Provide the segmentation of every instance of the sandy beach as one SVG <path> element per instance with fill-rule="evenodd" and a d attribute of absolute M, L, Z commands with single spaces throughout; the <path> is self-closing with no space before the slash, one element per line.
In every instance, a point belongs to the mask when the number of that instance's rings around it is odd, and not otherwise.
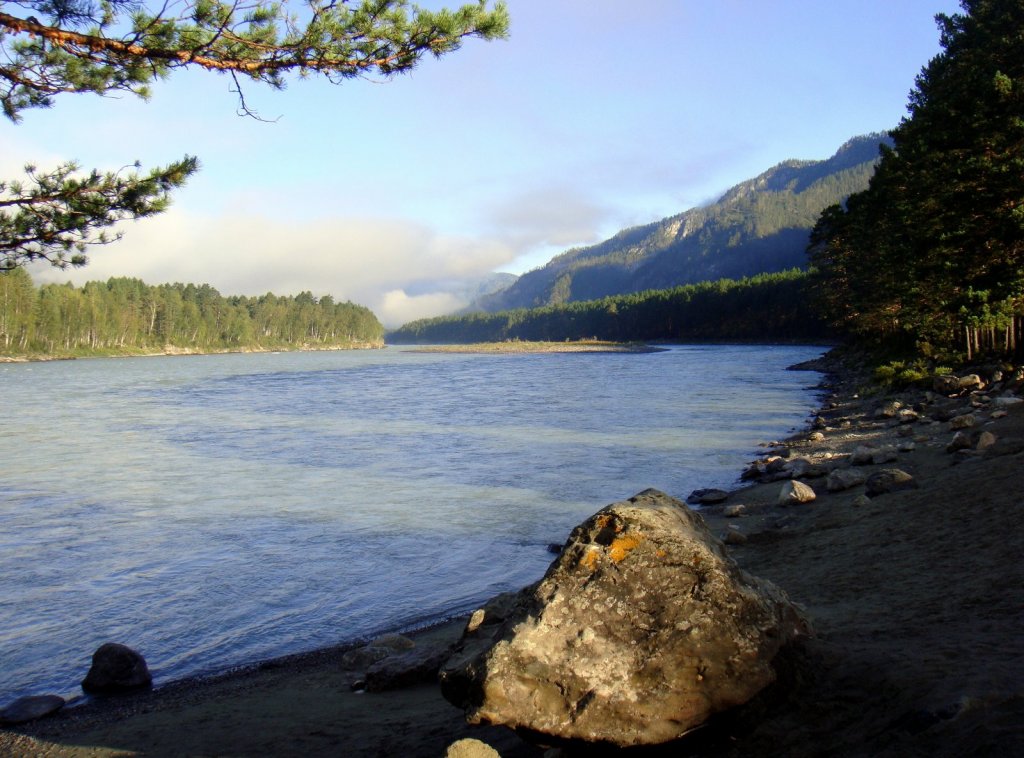
<path fill-rule="evenodd" d="M 819 440 L 808 431 L 765 448 L 765 452 L 826 463 L 866 445 L 906 448 L 891 462 L 863 466 L 864 473 L 896 467 L 912 475 L 919 487 L 864 499 L 864 486 L 828 493 L 824 478 L 807 479 L 818 499 L 802 505 L 779 506 L 780 481 L 752 485 L 732 492 L 724 504 L 705 507 L 702 514 L 716 533 L 741 532 L 730 552 L 745 570 L 775 582 L 806 610 L 816 635 L 781 657 L 778 681 L 754 700 L 675 744 L 634 752 L 639 755 L 764 756 L 1024 756 L 1024 528 L 1020 519 L 1024 465 L 1024 403 L 997 406 L 983 394 L 928 401 L 920 391 L 903 396 L 904 408 L 925 402 L 918 420 L 878 414 L 894 396 L 863 396 L 857 379 L 834 379 L 822 406 Z M 179 683 L 149 693 L 68 708 L 45 719 L 0 731 L 0 754 L 18 756 L 226 755 L 442 756 L 449 744 L 468 735 L 491 745 L 503 756 L 543 755 L 546 751 L 498 727 L 469 727 L 432 682 L 381 692 L 352 691 L 360 672 L 343 664 L 343 648 L 284 659 L 215 679 Z M 973 411 L 978 427 L 994 435 L 995 443 L 983 451 L 948 452 L 954 433 L 949 422 L 927 418 L 938 407 Z M 413 635 L 418 646 L 443 645 L 459 636 L 459 621 Z M 599 755 L 593 746 L 561 746 L 561 755 Z"/>

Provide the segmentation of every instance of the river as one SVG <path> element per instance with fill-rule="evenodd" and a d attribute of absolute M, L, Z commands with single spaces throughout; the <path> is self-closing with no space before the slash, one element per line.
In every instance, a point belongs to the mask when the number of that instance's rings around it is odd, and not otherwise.
<path fill-rule="evenodd" d="M 815 357 L 824 350 L 805 346 L 673 346 L 663 352 L 640 354 L 436 354 L 391 347 L 386 350 L 81 360 L 0 366 L 4 405 L 0 428 L 4 461 L 0 482 L 0 705 L 26 694 L 78 695 L 93 651 L 105 641 L 118 641 L 143 652 L 158 683 L 437 621 L 471 609 L 487 597 L 538 579 L 552 559 L 546 545 L 563 542 L 572 527 L 601 507 L 652 486 L 681 498 L 697 487 L 731 487 L 762 441 L 779 438 L 804 424 L 815 403 L 816 374 L 785 371 L 786 366 Z"/>

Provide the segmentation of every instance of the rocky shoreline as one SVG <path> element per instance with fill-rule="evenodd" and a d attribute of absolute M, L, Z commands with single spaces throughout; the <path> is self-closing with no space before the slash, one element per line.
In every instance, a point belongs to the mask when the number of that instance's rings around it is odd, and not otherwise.
<path fill-rule="evenodd" d="M 816 634 L 779 657 L 777 682 L 744 706 L 734 709 L 680 742 L 645 750 L 644 755 L 1024 755 L 1024 570 L 1019 559 L 1024 550 L 1019 490 L 1024 461 L 1024 403 L 1020 403 L 1021 377 L 994 369 L 972 373 L 929 391 L 865 394 L 863 375 L 821 362 L 806 367 L 827 372 L 823 403 L 809 430 L 770 444 L 746 472 L 750 484 L 736 491 L 709 496 L 700 513 L 743 569 L 784 589 L 809 617 Z M 367 654 L 339 648 L 285 659 L 216 679 L 181 683 L 139 696 L 101 701 L 0 732 L 0 754 L 74 756 L 231 754 L 381 755 L 440 756 L 452 742 L 470 737 L 489 744 L 504 756 L 543 755 L 544 751 L 505 729 L 469 727 L 414 662 L 432 667 L 465 625 L 458 621 L 411 636 L 415 646 Z M 592 745 L 578 749 L 563 745 L 562 755 L 593 755 Z"/>

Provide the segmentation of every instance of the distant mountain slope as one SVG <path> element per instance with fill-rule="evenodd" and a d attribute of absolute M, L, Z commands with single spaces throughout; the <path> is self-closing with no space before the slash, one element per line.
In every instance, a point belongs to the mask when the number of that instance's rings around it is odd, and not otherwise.
<path fill-rule="evenodd" d="M 597 245 L 570 250 L 552 259 L 549 263 L 520 277 L 510 287 L 477 300 L 472 310 L 495 311 L 543 306 L 726 278 L 739 278 L 805 266 L 808 235 L 822 210 L 867 187 L 879 154 L 879 144 L 889 140 L 885 134 L 871 134 L 849 140 L 831 158 L 820 161 L 787 160 L 757 177 L 731 188 L 714 204 L 689 210 L 655 223 L 628 229 Z"/>

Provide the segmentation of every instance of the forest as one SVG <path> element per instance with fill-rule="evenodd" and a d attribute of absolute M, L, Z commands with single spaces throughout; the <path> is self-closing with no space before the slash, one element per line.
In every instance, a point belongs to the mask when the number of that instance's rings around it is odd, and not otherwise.
<path fill-rule="evenodd" d="M 397 344 L 428 344 L 522 340 L 559 341 L 595 338 L 616 341 L 686 341 L 819 342 L 829 340 L 829 330 L 812 308 L 806 294 L 808 273 L 795 270 L 734 280 L 723 280 L 536 308 L 433 318 L 412 322 L 386 335 L 389 342 Z"/>
<path fill-rule="evenodd" d="M 37 287 L 23 267 L 0 272 L 0 354 L 68 356 L 98 354 L 129 354 L 143 352 L 323 348 L 381 344 L 384 329 L 376 317 L 368 308 L 347 302 L 335 302 L 331 296 L 316 298 L 307 291 L 294 296 L 263 295 L 258 297 L 224 296 L 208 284 L 164 284 L 152 287 L 135 278 L 112 278 L 105 282 L 88 282 L 79 289 L 69 284 L 47 284 Z"/>
<path fill-rule="evenodd" d="M 810 252 L 815 273 L 812 290 L 823 315 L 850 339 L 879 353 L 914 356 L 927 360 L 975 360 L 982 356 L 1020 356 L 1024 351 L 1024 40 L 1024 3 L 989 0 L 963 0 L 964 14 L 938 16 L 943 51 L 922 69 L 910 98 L 909 114 L 892 133 L 893 147 L 883 148 L 881 160 L 867 190 L 825 210 L 812 233 Z"/>

